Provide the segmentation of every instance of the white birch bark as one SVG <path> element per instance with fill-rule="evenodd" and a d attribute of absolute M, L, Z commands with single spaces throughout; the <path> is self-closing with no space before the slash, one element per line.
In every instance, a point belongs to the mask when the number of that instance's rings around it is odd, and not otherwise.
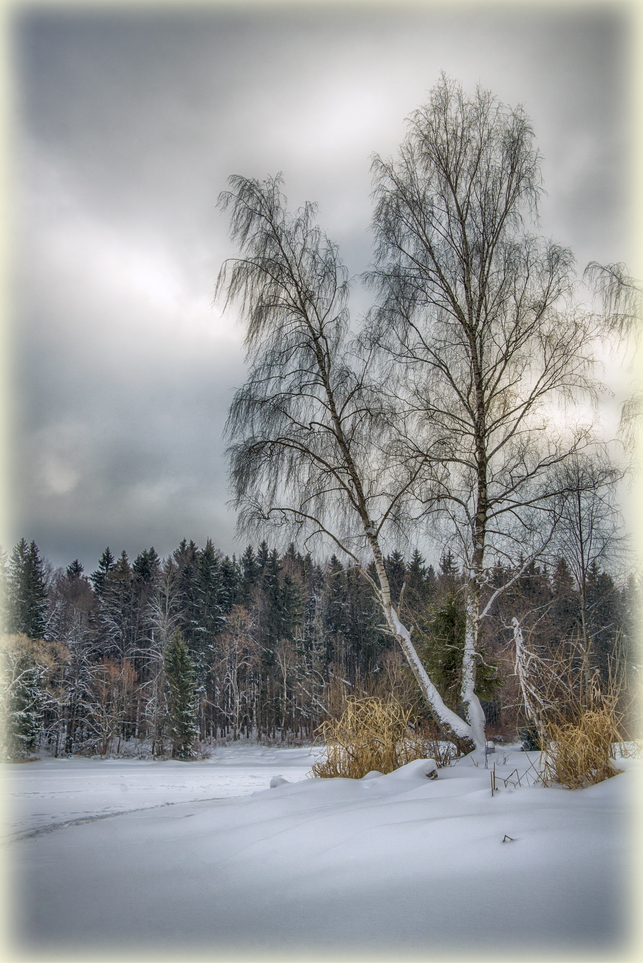
<path fill-rule="evenodd" d="M 452 734 L 457 744 L 465 750 L 484 747 L 484 717 L 482 713 L 482 736 L 480 739 L 479 730 L 464 720 L 446 705 L 423 665 L 412 642 L 409 630 L 402 623 L 392 603 L 388 578 L 385 570 L 382 553 L 377 539 L 371 530 L 367 529 L 366 534 L 372 551 L 379 584 L 379 601 L 389 629 L 398 642 L 429 706 L 443 729 Z"/>

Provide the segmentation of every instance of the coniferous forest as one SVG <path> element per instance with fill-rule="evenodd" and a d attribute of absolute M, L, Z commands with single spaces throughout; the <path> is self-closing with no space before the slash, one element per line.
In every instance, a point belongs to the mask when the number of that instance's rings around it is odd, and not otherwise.
<path fill-rule="evenodd" d="M 185 540 L 164 559 L 152 547 L 131 560 L 106 548 L 91 574 L 77 561 L 56 570 L 32 543 L 21 540 L 9 555 L 1 553 L 6 758 L 21 758 L 42 750 L 56 755 L 87 754 L 194 758 L 224 739 L 290 743 L 312 740 L 319 725 L 343 705 L 348 694 L 396 696 L 416 707 L 417 721 L 431 727 L 430 714 L 415 681 L 385 626 L 371 587 L 356 569 L 343 566 L 334 555 L 320 563 L 290 547 L 282 554 L 265 543 L 247 547 L 240 558 L 223 555 L 209 539 L 202 548 Z M 603 677 L 632 660 L 634 583 L 616 580 L 595 561 L 580 584 L 563 555 L 541 564 L 531 563 L 494 603 L 487 619 L 476 681 L 491 738 L 514 738 L 523 723 L 511 623 L 518 616 L 530 649 L 545 661 L 579 649 Z M 465 626 L 462 574 L 448 550 L 435 568 L 416 550 L 407 558 L 395 551 L 384 560 L 396 604 L 412 628 L 415 646 L 447 705 L 457 710 Z M 493 570 L 485 591 L 511 581 L 511 571 Z"/>

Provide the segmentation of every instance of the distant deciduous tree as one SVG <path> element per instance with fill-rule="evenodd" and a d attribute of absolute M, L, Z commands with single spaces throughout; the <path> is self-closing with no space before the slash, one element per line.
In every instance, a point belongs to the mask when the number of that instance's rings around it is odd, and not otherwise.
<path fill-rule="evenodd" d="M 217 707 L 224 716 L 226 724 L 230 726 L 234 740 L 238 739 L 241 729 L 245 725 L 246 733 L 251 733 L 257 718 L 259 683 L 259 671 L 261 663 L 261 650 L 254 633 L 255 626 L 253 618 L 247 610 L 241 606 L 234 606 L 228 615 L 224 629 L 219 636 L 217 644 L 218 652 L 213 666 L 217 695 Z"/>
<path fill-rule="evenodd" d="M 615 596 L 613 582 L 602 572 L 602 580 L 605 587 L 603 592 L 597 592 L 599 566 L 610 568 L 624 549 L 624 539 L 621 516 L 617 509 L 615 488 L 623 475 L 603 456 L 602 458 L 573 456 L 560 466 L 558 476 L 560 493 L 557 499 L 557 512 L 558 518 L 555 545 L 575 579 L 578 594 L 579 634 L 585 662 L 584 674 L 585 686 L 589 687 L 593 664 L 592 657 L 594 642 L 592 627 L 592 610 L 599 604 L 609 604 L 610 596 Z"/>
<path fill-rule="evenodd" d="M 100 752 L 103 756 L 108 752 L 114 738 L 117 738 L 116 752 L 120 751 L 120 743 L 128 724 L 133 722 L 134 702 L 136 696 L 137 678 L 135 670 L 129 661 L 118 662 L 112 659 L 104 659 L 92 668 L 90 687 L 93 696 L 89 718 L 89 722 L 97 739 Z"/>

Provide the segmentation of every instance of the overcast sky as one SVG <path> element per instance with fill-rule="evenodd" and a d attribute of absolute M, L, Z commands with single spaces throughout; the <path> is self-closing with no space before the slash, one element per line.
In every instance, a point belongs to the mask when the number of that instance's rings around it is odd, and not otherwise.
<path fill-rule="evenodd" d="M 221 261 L 234 253 L 217 199 L 232 172 L 261 178 L 282 170 L 289 204 L 318 201 L 320 224 L 337 243 L 352 275 L 365 270 L 371 255 L 370 155 L 392 155 L 403 136 L 407 114 L 426 100 L 442 69 L 472 92 L 478 82 L 511 106 L 521 103 L 533 121 L 548 195 L 542 206 L 542 233 L 573 249 L 579 262 L 628 260 L 627 226 L 630 71 L 628 4 L 460 4 L 452 2 L 315 3 L 145 6 L 134 12 L 112 7 L 24 8 L 15 15 L 13 32 L 15 264 L 11 360 L 14 476 L 7 549 L 24 534 L 57 566 L 79 558 L 90 572 L 105 547 L 134 556 L 152 545 L 165 556 L 185 537 L 202 545 L 209 536 L 224 553 L 241 552 L 228 499 L 222 430 L 233 391 L 245 381 L 241 327 L 212 303 L 213 288 Z M 355 311 L 367 305 L 356 287 Z"/>

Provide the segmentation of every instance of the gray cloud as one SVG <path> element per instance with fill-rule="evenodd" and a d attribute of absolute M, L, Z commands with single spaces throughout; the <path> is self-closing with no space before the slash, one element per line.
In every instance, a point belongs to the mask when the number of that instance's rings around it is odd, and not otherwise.
<path fill-rule="evenodd" d="M 11 538 L 32 537 L 57 565 L 79 556 L 91 568 L 105 545 L 133 554 L 152 544 L 165 554 L 184 536 L 202 542 L 210 535 L 224 551 L 238 551 L 227 501 L 221 434 L 233 389 L 244 381 L 241 328 L 210 301 L 219 264 L 234 253 L 215 200 L 232 172 L 261 177 L 282 170 L 290 203 L 318 200 L 322 225 L 340 246 L 351 273 L 363 271 L 370 260 L 370 155 L 393 153 L 405 131 L 404 118 L 423 101 L 442 69 L 471 88 L 479 82 L 510 104 L 522 103 L 534 123 L 548 196 L 542 203 L 542 231 L 575 249 L 580 263 L 626 259 L 627 20 L 621 7 L 426 3 L 212 6 L 191 9 L 33 8 L 17 13 L 14 38 L 18 215 L 13 338 L 13 369 L 15 478 Z M 366 308 L 366 296 L 357 292 L 356 309 Z"/>

